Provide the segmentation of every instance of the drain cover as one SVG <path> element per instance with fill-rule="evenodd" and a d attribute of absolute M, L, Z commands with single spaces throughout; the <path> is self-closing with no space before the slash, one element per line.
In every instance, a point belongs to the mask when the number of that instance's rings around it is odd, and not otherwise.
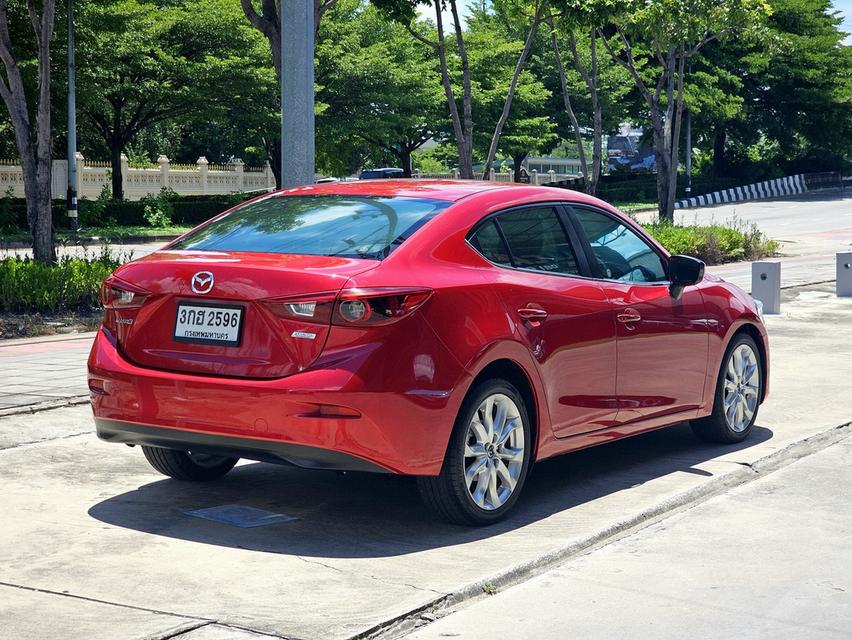
<path fill-rule="evenodd" d="M 296 520 L 299 518 L 271 512 L 244 505 L 229 504 L 220 506 L 185 512 L 186 515 L 228 524 L 244 528 L 249 528 L 284 523 Z"/>

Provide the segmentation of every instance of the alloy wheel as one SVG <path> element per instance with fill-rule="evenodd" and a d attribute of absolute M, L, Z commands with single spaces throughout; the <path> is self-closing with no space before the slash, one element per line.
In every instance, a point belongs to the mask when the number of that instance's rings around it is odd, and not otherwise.
<path fill-rule="evenodd" d="M 487 397 L 481 402 L 468 427 L 464 453 L 465 485 L 470 496 L 476 505 L 482 509 L 490 511 L 500 508 L 513 493 L 520 479 L 526 454 L 523 421 L 518 407 L 510 397 L 500 392 Z"/>
<path fill-rule="evenodd" d="M 734 432 L 741 433 L 750 425 L 758 405 L 760 382 L 760 369 L 755 351 L 749 344 L 740 344 L 731 353 L 726 367 L 723 394 L 723 403 L 725 419 L 728 425 Z"/>

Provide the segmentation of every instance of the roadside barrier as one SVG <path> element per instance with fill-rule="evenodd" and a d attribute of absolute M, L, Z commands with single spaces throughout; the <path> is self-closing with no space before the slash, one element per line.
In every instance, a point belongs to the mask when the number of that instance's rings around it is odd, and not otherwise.
<path fill-rule="evenodd" d="M 836 296 L 841 297 L 852 296 L 852 252 L 838 252 L 836 255 Z"/>
<path fill-rule="evenodd" d="M 795 175 L 714 192 L 681 200 L 675 203 L 675 209 L 679 209 L 745 201 L 780 197 L 805 193 L 809 190 L 804 174 Z"/>
<path fill-rule="evenodd" d="M 764 314 L 780 314 L 780 306 L 781 263 L 776 261 L 758 261 L 752 263 L 752 281 L 751 296 L 762 303 Z"/>

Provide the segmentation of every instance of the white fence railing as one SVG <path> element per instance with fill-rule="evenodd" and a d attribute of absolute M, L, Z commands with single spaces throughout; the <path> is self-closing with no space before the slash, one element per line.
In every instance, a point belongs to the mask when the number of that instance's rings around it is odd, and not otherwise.
<path fill-rule="evenodd" d="M 570 178 L 576 177 L 576 174 L 561 174 L 551 170 L 542 174 L 534 170 L 529 173 L 529 184 L 542 185 Z M 453 170 L 452 172 L 438 173 L 427 173 L 414 170 L 412 177 L 416 179 L 459 179 L 459 170 Z M 511 169 L 504 173 L 491 171 L 491 181 L 498 182 L 516 182 L 515 172 Z M 474 173 L 474 179 L 479 180 L 483 179 L 484 173 Z"/>
<path fill-rule="evenodd" d="M 164 187 L 169 187 L 181 195 L 223 194 L 275 189 L 275 179 L 269 164 L 264 167 L 254 168 L 247 167 L 239 160 L 227 165 L 211 166 L 204 157 L 199 158 L 195 165 L 173 165 L 166 156 L 159 156 L 156 167 L 131 167 L 127 158 L 122 153 L 121 166 L 125 199 L 138 200 L 146 195 L 156 194 Z M 77 163 L 77 188 L 78 198 L 97 199 L 104 186 L 111 184 L 111 170 L 108 162 L 87 162 L 79 152 L 76 157 Z M 0 198 L 10 189 L 13 197 L 24 197 L 24 190 L 21 165 L 0 159 Z M 64 198 L 67 190 L 67 160 L 53 160 L 51 198 Z"/>

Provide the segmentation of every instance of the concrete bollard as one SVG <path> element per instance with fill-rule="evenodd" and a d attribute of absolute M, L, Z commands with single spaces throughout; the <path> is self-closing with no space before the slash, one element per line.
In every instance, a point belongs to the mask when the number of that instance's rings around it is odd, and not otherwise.
<path fill-rule="evenodd" d="M 836 295 L 839 297 L 852 296 L 852 252 L 838 252 L 836 255 Z"/>
<path fill-rule="evenodd" d="M 777 261 L 759 261 L 752 263 L 752 280 L 751 295 L 763 304 L 763 310 L 765 314 L 780 314 L 780 284 L 781 264 Z"/>

